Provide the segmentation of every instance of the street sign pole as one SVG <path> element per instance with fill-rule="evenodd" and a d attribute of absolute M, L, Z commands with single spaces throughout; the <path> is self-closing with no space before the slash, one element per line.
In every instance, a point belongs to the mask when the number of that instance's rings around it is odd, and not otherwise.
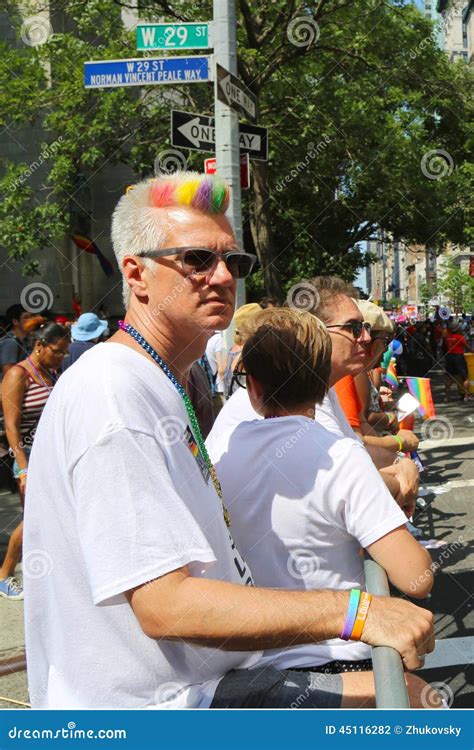
<path fill-rule="evenodd" d="M 243 249 L 242 215 L 241 206 L 239 132 L 238 114 L 226 103 L 219 100 L 217 93 L 217 79 L 214 84 L 215 88 L 214 102 L 215 112 L 215 150 L 219 176 L 226 180 L 231 188 L 230 204 L 227 214 L 234 230 L 238 245 Z M 213 0 L 213 23 L 214 61 L 232 73 L 237 76 L 237 53 L 235 0 Z M 236 306 L 238 307 L 245 303 L 245 283 L 242 279 L 237 284 L 237 295 Z"/>

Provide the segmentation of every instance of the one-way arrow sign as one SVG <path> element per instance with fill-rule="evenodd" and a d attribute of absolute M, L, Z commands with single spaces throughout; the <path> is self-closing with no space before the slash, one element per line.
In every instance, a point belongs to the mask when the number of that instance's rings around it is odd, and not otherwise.
<path fill-rule="evenodd" d="M 173 146 L 201 151 L 215 152 L 215 129 L 214 118 L 200 114 L 196 114 L 175 110 L 171 110 L 171 142 Z M 239 140 L 241 153 L 248 153 L 251 159 L 263 161 L 268 161 L 268 129 L 263 127 L 239 123 Z"/>
<path fill-rule="evenodd" d="M 216 86 L 217 98 L 255 123 L 257 119 L 257 99 L 245 86 L 242 81 L 218 64 L 216 64 Z"/>

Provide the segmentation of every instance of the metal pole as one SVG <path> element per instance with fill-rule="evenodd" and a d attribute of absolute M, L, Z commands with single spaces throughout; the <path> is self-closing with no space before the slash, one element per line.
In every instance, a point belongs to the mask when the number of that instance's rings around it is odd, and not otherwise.
<path fill-rule="evenodd" d="M 215 142 L 217 173 L 228 182 L 231 188 L 230 204 L 227 213 L 229 219 L 233 227 L 238 244 L 243 248 L 242 216 L 241 207 L 239 128 L 238 114 L 229 106 L 217 99 L 217 83 L 216 79 L 214 100 L 215 114 Z M 220 64 L 232 74 L 237 75 L 237 53 L 235 0 L 213 0 L 213 26 L 212 35 L 214 50 L 214 62 Z M 245 283 L 242 279 L 237 285 L 237 293 L 236 306 L 238 307 L 245 303 Z"/>
<path fill-rule="evenodd" d="M 410 708 L 401 658 L 397 651 L 389 647 L 373 647 L 372 652 L 372 657 L 377 708 Z M 367 591 L 373 595 L 390 596 L 387 577 L 385 571 L 374 561 L 366 555 L 364 567 Z"/>

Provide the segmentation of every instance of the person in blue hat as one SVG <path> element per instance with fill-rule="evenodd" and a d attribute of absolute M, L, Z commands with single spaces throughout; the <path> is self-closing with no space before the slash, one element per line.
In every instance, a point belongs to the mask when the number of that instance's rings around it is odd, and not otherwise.
<path fill-rule="evenodd" d="M 62 373 L 69 367 L 86 351 L 96 344 L 100 339 L 107 329 L 108 325 L 107 320 L 101 320 L 95 313 L 89 312 L 81 314 L 76 323 L 72 324 L 71 329 L 72 340 L 69 346 L 68 353 L 63 362 Z"/>

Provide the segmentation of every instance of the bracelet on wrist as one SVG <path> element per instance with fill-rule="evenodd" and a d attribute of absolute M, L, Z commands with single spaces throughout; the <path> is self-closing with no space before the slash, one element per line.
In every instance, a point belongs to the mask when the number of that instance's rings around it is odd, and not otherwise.
<path fill-rule="evenodd" d="M 368 592 L 361 592 L 357 614 L 355 622 L 350 636 L 350 640 L 360 640 L 366 621 L 372 597 Z"/>
<path fill-rule="evenodd" d="M 18 477 L 25 476 L 28 474 L 28 469 L 26 468 L 18 471 Z"/>
<path fill-rule="evenodd" d="M 391 435 L 391 437 L 393 437 L 397 443 L 398 447 L 399 452 L 403 452 L 403 443 L 401 438 L 397 435 Z"/>
<path fill-rule="evenodd" d="M 361 593 L 359 589 L 352 589 L 350 593 L 349 601 L 346 618 L 340 638 L 344 640 L 349 640 L 357 617 L 360 597 Z"/>

